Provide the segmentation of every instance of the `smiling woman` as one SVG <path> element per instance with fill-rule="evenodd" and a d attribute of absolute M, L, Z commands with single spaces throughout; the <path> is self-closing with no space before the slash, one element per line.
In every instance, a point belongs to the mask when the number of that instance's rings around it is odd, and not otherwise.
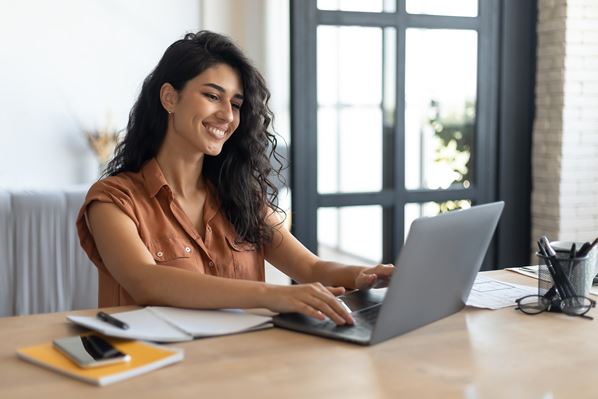
<path fill-rule="evenodd" d="M 282 225 L 277 204 L 277 189 L 269 177 L 279 172 L 271 167 L 270 157 L 276 158 L 276 137 L 269 131 L 272 114 L 268 107 L 269 93 L 260 74 L 227 37 L 202 30 L 170 45 L 155 69 L 145 80 L 139 97 L 131 112 L 126 134 L 107 170 L 105 177 L 93 185 L 78 216 L 77 227 L 82 246 L 99 270 L 99 303 L 101 307 L 131 304 L 151 304 L 192 308 L 240 308 L 263 307 L 279 312 L 300 312 L 319 319 L 330 318 L 339 324 L 352 323 L 352 317 L 335 299 L 346 287 L 364 289 L 385 285 L 393 270 L 392 264 L 363 267 L 323 261 L 302 246 Z M 264 259 L 302 284 L 291 286 L 277 286 L 264 283 Z"/>
<path fill-rule="evenodd" d="M 216 156 L 220 153 L 225 142 L 238 127 L 240 120 L 240 111 L 243 98 L 241 80 L 238 73 L 228 65 L 220 64 L 208 69 L 188 82 L 179 94 L 169 82 L 162 85 L 161 92 L 162 102 L 169 115 L 169 128 L 174 134 L 167 134 L 163 146 L 194 153 L 201 153 L 212 156 Z"/>

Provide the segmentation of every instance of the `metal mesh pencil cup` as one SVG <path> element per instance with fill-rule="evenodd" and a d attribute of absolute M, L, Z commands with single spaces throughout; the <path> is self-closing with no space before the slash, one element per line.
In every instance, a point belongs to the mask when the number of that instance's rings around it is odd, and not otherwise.
<path fill-rule="evenodd" d="M 582 296 L 588 296 L 595 273 L 593 259 L 589 256 L 570 258 L 568 253 L 557 252 L 556 255 L 561 268 L 571 283 L 577 295 Z M 546 263 L 547 258 L 540 253 L 536 253 L 540 261 L 538 279 L 538 294 L 543 295 L 554 286 L 554 281 Z"/>

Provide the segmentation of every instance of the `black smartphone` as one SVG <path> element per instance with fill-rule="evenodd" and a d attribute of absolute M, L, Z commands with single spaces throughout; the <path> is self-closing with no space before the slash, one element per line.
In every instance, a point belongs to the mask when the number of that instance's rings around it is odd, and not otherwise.
<path fill-rule="evenodd" d="M 90 335 L 74 336 L 57 339 L 53 341 L 53 346 L 62 353 L 79 366 L 83 368 L 87 368 L 96 367 L 130 361 L 130 356 L 116 349 L 112 344 L 102 337 L 96 334 L 88 334 Z"/>

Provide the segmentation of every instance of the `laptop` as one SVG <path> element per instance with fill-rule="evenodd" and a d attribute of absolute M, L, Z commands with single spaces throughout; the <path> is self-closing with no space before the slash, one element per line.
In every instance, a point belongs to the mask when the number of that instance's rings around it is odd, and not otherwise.
<path fill-rule="evenodd" d="M 353 292 L 340 297 L 351 310 L 356 323 L 352 326 L 338 326 L 331 320 L 322 321 L 296 313 L 279 314 L 273 318 L 274 325 L 286 329 L 364 345 L 373 345 L 456 313 L 464 307 L 476 276 L 479 271 L 503 209 L 505 202 L 496 202 L 441 214 L 433 217 L 422 217 L 412 223 L 407 239 L 395 264 L 396 268 L 387 288 Z"/>

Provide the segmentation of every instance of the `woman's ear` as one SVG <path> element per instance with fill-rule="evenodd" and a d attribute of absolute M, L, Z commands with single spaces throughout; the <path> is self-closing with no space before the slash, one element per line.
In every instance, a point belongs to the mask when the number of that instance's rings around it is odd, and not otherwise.
<path fill-rule="evenodd" d="M 178 93 L 174 87 L 169 83 L 165 83 L 161 86 L 160 93 L 160 100 L 163 107 L 169 114 L 173 113 L 176 105 L 178 101 Z"/>

